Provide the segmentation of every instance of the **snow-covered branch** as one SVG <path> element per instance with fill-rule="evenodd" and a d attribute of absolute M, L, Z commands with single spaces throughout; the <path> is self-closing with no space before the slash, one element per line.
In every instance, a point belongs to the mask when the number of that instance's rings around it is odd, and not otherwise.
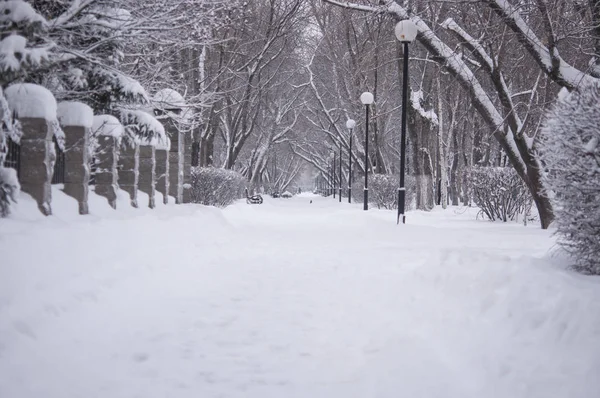
<path fill-rule="evenodd" d="M 520 14 L 519 9 L 511 4 L 506 0 L 481 0 L 492 8 L 517 35 L 519 41 L 534 59 L 542 70 L 558 84 L 569 89 L 573 89 L 582 84 L 591 84 L 598 80 L 590 75 L 576 68 L 565 61 L 560 55 L 556 46 L 549 48 L 542 42 L 531 28 L 523 19 Z M 547 32 L 551 35 L 553 32 Z"/>

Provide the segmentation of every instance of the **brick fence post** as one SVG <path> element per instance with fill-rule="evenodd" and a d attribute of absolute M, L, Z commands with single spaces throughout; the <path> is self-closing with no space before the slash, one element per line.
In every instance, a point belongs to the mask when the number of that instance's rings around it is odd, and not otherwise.
<path fill-rule="evenodd" d="M 140 147 L 138 143 L 132 142 L 121 146 L 119 156 L 118 167 L 119 181 L 118 179 L 119 187 L 129 194 L 131 204 L 134 208 L 138 208 L 137 194 L 139 181 L 139 165 Z"/>
<path fill-rule="evenodd" d="M 77 200 L 79 208 L 79 214 L 85 215 L 89 213 L 88 200 L 88 195 L 90 175 L 89 162 L 89 139 L 90 129 L 93 123 L 93 112 L 91 108 L 84 104 L 76 102 L 62 102 L 58 104 L 58 118 L 65 134 L 65 178 L 63 192 Z"/>
<path fill-rule="evenodd" d="M 110 115 L 100 115 L 94 117 L 92 132 L 97 143 L 95 153 L 96 160 L 95 189 L 96 194 L 106 197 L 111 207 L 116 208 L 117 190 L 118 192 L 118 173 L 117 168 L 119 153 L 119 149 L 123 132 L 123 127 L 118 119 Z"/>
<path fill-rule="evenodd" d="M 153 144 L 144 141 L 140 144 L 139 175 L 139 189 L 149 195 L 149 201 L 148 205 L 151 209 L 155 208 L 155 148 Z"/>
<path fill-rule="evenodd" d="M 52 140 L 55 130 L 60 131 L 56 117 L 57 107 L 56 101 L 51 93 L 43 87 L 33 84 L 26 83 L 10 85 L 4 92 L 9 106 L 21 123 L 22 129 L 20 163 L 20 180 L 21 190 L 31 195 L 37 203 L 39 210 L 45 215 L 52 215 L 51 202 L 52 197 L 51 190 L 51 183 L 56 156 L 54 144 Z"/>

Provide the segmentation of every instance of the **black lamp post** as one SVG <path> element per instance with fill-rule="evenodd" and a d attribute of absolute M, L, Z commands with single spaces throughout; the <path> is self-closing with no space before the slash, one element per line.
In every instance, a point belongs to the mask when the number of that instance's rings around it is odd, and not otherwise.
<path fill-rule="evenodd" d="M 328 162 L 328 166 L 327 191 L 327 197 L 331 195 L 331 164 L 332 163 Z"/>
<path fill-rule="evenodd" d="M 366 110 L 365 129 L 365 171 L 364 182 L 363 205 L 363 210 L 368 210 L 368 176 L 369 162 L 368 158 L 369 146 L 369 138 L 368 134 L 369 128 L 369 106 L 374 102 L 374 98 L 372 93 L 368 92 L 363 92 L 360 97 L 361 102 L 365 105 Z"/>
<path fill-rule="evenodd" d="M 352 148 L 353 130 L 357 123 L 352 119 L 347 119 L 346 126 L 349 130 L 349 140 L 348 161 L 349 165 L 348 180 L 348 203 L 351 203 L 351 195 L 352 173 Z"/>
<path fill-rule="evenodd" d="M 333 180 L 333 187 L 332 185 L 333 191 L 333 197 L 335 200 L 336 196 L 336 156 L 335 152 L 332 152 L 333 158 L 333 165 L 332 170 Z"/>
<path fill-rule="evenodd" d="M 406 134 L 408 91 L 408 77 L 409 43 L 415 40 L 418 30 L 416 24 L 409 20 L 403 20 L 398 23 L 395 28 L 395 34 L 397 39 L 403 43 L 403 81 L 402 104 L 401 135 L 400 168 L 400 184 L 398 190 L 398 209 L 397 224 L 399 224 L 401 216 L 403 224 L 406 222 L 405 211 L 405 177 L 406 147 Z"/>
<path fill-rule="evenodd" d="M 342 200 L 342 145 L 340 145 L 339 150 L 339 174 L 338 172 L 339 177 L 338 194 L 340 204 Z"/>

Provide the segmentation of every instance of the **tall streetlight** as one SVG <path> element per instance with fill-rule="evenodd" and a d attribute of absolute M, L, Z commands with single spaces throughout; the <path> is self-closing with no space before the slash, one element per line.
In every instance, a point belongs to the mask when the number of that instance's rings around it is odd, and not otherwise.
<path fill-rule="evenodd" d="M 333 181 L 333 197 L 335 200 L 336 196 L 336 178 L 337 180 L 336 173 L 336 156 L 335 151 L 332 151 L 333 165 L 332 169 Z"/>
<path fill-rule="evenodd" d="M 351 182 L 352 174 L 352 148 L 353 130 L 356 126 L 356 122 L 352 119 L 347 119 L 346 126 L 349 130 L 349 140 L 348 161 L 349 165 L 348 182 L 348 203 L 351 203 L 351 186 L 352 180 Z"/>
<path fill-rule="evenodd" d="M 332 162 L 328 161 L 328 172 L 327 191 L 327 195 L 325 196 L 330 196 L 331 194 L 331 183 L 332 185 L 331 179 L 332 175 L 331 170 L 331 163 Z"/>
<path fill-rule="evenodd" d="M 361 102 L 365 105 L 366 110 L 365 129 L 365 168 L 364 185 L 363 206 L 363 210 L 368 210 L 368 172 L 369 166 L 368 155 L 369 149 L 368 151 L 369 138 L 368 134 L 369 128 L 369 106 L 374 102 L 374 98 L 372 93 L 368 92 L 363 92 L 360 97 Z"/>
<path fill-rule="evenodd" d="M 415 40 L 418 30 L 417 25 L 410 20 L 404 20 L 397 23 L 395 27 L 395 36 L 403 45 L 403 82 L 402 105 L 401 132 L 400 175 L 400 183 L 398 191 L 398 209 L 397 224 L 399 224 L 401 216 L 403 224 L 406 222 L 405 212 L 405 177 L 406 147 L 406 134 L 408 91 L 408 71 L 409 49 L 409 43 Z"/>
<path fill-rule="evenodd" d="M 339 163 L 339 183 L 338 187 L 339 191 L 338 192 L 339 201 L 341 204 L 342 200 L 342 146 L 340 143 L 339 152 L 339 159 L 338 157 Z"/>

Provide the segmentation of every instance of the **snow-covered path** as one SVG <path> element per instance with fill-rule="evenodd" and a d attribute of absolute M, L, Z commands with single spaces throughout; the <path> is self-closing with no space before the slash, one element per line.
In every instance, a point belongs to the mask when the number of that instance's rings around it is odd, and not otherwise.
<path fill-rule="evenodd" d="M 19 398 L 287 397 L 536 398 L 591 398 L 600 396 L 600 280 L 566 272 L 548 255 L 553 243 L 549 233 L 538 228 L 473 221 L 473 216 L 454 212 L 409 213 L 409 225 L 396 227 L 393 212 L 378 211 L 362 212 L 359 207 L 323 198 L 298 197 L 290 200 L 269 200 L 261 206 L 235 205 L 225 210 L 190 205 L 171 206 L 154 211 L 131 209 L 89 217 L 16 218 L 0 225 L 0 397 Z"/>

